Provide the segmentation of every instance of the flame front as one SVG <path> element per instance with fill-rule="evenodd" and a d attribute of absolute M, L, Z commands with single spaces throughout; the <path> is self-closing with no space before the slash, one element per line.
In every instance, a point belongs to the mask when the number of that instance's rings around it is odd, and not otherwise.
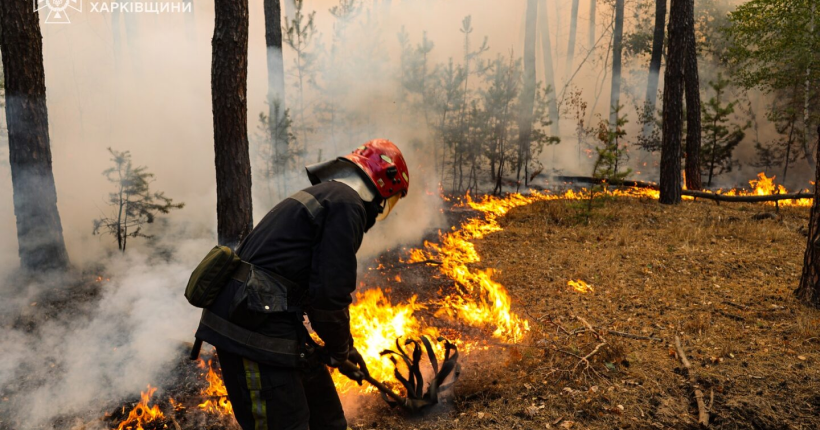
<path fill-rule="evenodd" d="M 228 397 L 227 390 L 220 375 L 214 371 L 211 360 L 208 360 L 207 364 L 200 358 L 200 368 L 207 366 L 208 370 L 206 377 L 208 383 L 208 387 L 204 388 L 200 394 L 207 399 L 202 403 L 197 406 L 208 413 L 219 415 L 232 415 L 233 411 L 231 403 Z"/>
<path fill-rule="evenodd" d="M 752 187 L 751 191 L 733 189 L 726 192 L 725 195 L 732 195 L 743 196 L 747 195 L 764 196 L 779 194 L 788 194 L 789 192 L 784 186 L 773 183 L 777 176 L 767 177 L 764 172 L 759 172 L 756 179 L 750 180 L 749 183 Z M 803 199 L 789 200 L 782 200 L 777 204 L 784 206 L 793 206 L 810 207 L 814 199 L 808 198 Z M 766 202 L 770 205 L 774 205 L 774 202 Z M 807 189 L 803 192 L 809 192 Z"/>
<path fill-rule="evenodd" d="M 480 269 L 470 266 L 481 261 L 472 241 L 502 229 L 497 220 L 511 209 L 538 201 L 553 200 L 577 200 L 589 198 L 589 192 L 568 190 L 557 195 L 532 191 L 530 195 L 514 194 L 501 198 L 489 196 L 475 202 L 469 195 L 457 206 L 473 208 L 484 216 L 469 219 L 456 228 L 440 234 L 438 243 L 425 242 L 423 248 L 410 250 L 407 262 L 435 264 L 442 275 L 453 281 L 455 287 L 428 302 L 420 303 L 415 295 L 403 302 L 395 303 L 389 297 L 389 290 L 374 288 L 357 293 L 355 303 L 350 306 L 351 328 L 355 345 L 367 362 L 369 371 L 374 378 L 381 381 L 393 381 L 394 364 L 380 357 L 381 350 L 394 348 L 397 339 L 418 338 L 424 334 L 432 339 L 439 337 L 440 332 L 417 314 L 422 310 L 438 318 L 444 318 L 491 332 L 493 337 L 512 343 L 520 342 L 529 331 L 529 323 L 511 310 L 512 301 L 505 287 L 493 279 L 493 269 Z M 220 375 L 210 363 L 200 360 L 200 367 L 209 371 L 203 374 L 209 385 L 200 393 L 206 400 L 197 406 L 202 410 L 217 415 L 231 415 L 233 411 Z M 116 430 L 145 430 L 142 425 L 165 418 L 157 405 L 148 408 L 148 402 L 156 389 L 149 386 L 147 392 L 141 393 L 141 400 Z M 774 178 L 759 172 L 757 179 L 749 181 L 753 190 L 717 190 L 718 194 L 743 196 L 758 195 L 787 194 L 785 187 L 774 183 Z M 659 191 L 648 188 L 610 188 L 603 193 L 617 197 L 659 199 Z M 361 386 L 334 371 L 334 382 L 341 393 L 357 390 L 361 392 L 373 392 L 373 387 Z M 458 334 L 448 333 L 449 340 L 458 346 L 460 351 L 467 352 L 479 345 L 477 341 L 458 338 Z M 567 285 L 579 293 L 595 292 L 593 287 L 580 279 L 568 281 Z M 784 206 L 812 206 L 810 199 L 783 200 L 778 203 Z M 434 343 L 438 356 L 442 353 L 441 345 Z M 395 275 L 394 282 L 402 282 L 401 275 Z M 403 388 L 396 384 L 391 385 L 399 391 Z M 172 407 L 182 407 L 171 400 Z M 381 264 L 376 270 L 385 269 Z"/>
<path fill-rule="evenodd" d="M 147 391 L 141 393 L 141 400 L 129 413 L 128 417 L 119 424 L 116 430 L 144 430 L 143 425 L 159 420 L 164 419 L 164 415 L 156 404 L 151 407 L 148 406 L 148 402 L 158 388 L 148 385 Z"/>
<path fill-rule="evenodd" d="M 396 339 L 419 336 L 424 334 L 434 339 L 440 335 L 435 328 L 429 327 L 415 314 L 417 310 L 425 309 L 424 305 L 418 303 L 415 295 L 403 303 L 393 304 L 385 291 L 379 288 L 375 288 L 356 294 L 356 302 L 350 306 L 350 324 L 355 346 L 366 360 L 370 374 L 379 381 L 393 380 L 394 367 L 389 361 L 380 359 L 380 351 L 394 347 Z M 333 373 L 335 384 L 341 393 L 356 389 L 365 392 L 371 392 L 376 390 L 368 385 L 360 387 L 353 381 L 337 373 Z"/>

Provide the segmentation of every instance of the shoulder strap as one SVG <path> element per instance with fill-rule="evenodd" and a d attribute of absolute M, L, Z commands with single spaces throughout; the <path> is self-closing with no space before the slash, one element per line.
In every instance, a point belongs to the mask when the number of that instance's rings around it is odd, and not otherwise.
<path fill-rule="evenodd" d="M 315 197 L 309 193 L 305 191 L 300 191 L 289 197 L 290 198 L 295 200 L 302 204 L 308 211 L 313 219 L 317 218 L 318 214 L 324 208 Z"/>

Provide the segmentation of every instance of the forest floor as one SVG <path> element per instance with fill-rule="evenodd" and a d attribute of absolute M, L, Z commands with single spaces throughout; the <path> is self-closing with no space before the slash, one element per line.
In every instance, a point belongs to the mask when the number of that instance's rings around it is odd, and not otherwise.
<path fill-rule="evenodd" d="M 697 428 L 698 408 L 673 341 L 679 336 L 710 414 L 710 427 L 724 429 L 818 429 L 820 420 L 820 311 L 799 305 L 791 293 L 800 281 L 808 208 L 781 208 L 778 214 L 773 206 L 687 201 L 673 208 L 649 199 L 624 198 L 607 200 L 586 222 L 579 202 L 567 201 L 539 202 L 511 210 L 500 222 L 504 229 L 474 242 L 483 262 L 476 265 L 497 270 L 495 279 L 505 285 L 513 299 L 513 310 L 530 320 L 531 332 L 518 347 L 494 346 L 486 353 L 466 356 L 453 403 L 417 419 L 400 415 L 374 396 L 360 403 L 349 419 L 353 429 L 528 429 Z M 567 285 L 570 280 L 587 282 L 594 290 L 582 294 Z M 660 341 L 622 337 L 612 331 L 656 338 Z M 581 358 L 589 354 L 588 365 Z"/>

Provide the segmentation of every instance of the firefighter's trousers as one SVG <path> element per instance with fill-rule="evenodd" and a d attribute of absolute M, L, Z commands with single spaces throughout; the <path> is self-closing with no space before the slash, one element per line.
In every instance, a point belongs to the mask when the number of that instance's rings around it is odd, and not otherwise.
<path fill-rule="evenodd" d="M 222 370 L 224 380 L 236 419 L 243 430 L 347 430 L 347 424 L 339 397 L 327 368 L 323 365 L 318 365 L 306 370 L 270 366 L 252 361 L 217 348 L 217 353 Z"/>

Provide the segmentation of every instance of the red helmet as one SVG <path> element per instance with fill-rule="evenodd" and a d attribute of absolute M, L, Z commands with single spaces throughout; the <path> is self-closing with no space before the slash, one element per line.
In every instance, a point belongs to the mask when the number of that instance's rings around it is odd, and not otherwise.
<path fill-rule="evenodd" d="M 407 195 L 409 184 L 409 173 L 403 155 L 396 145 L 387 139 L 377 139 L 366 143 L 343 157 L 357 165 L 369 177 L 383 199 L 388 200 L 397 200 Z"/>

